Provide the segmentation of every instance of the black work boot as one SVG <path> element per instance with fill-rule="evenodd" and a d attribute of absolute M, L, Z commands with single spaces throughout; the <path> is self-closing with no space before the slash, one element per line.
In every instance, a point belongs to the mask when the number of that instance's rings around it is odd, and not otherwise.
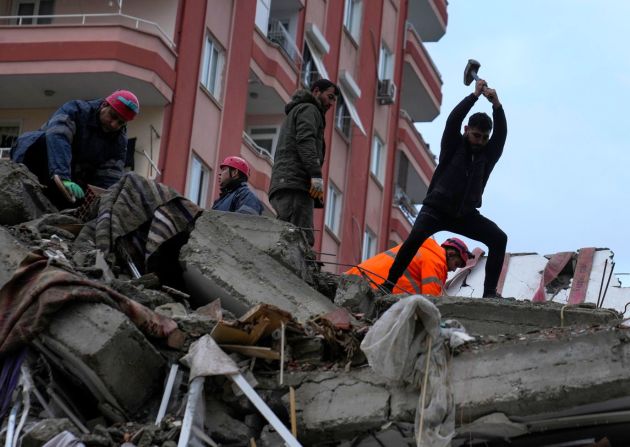
<path fill-rule="evenodd" d="M 500 294 L 496 292 L 496 289 L 492 291 L 488 291 L 484 290 L 484 292 L 482 296 L 482 298 L 503 298 Z"/>

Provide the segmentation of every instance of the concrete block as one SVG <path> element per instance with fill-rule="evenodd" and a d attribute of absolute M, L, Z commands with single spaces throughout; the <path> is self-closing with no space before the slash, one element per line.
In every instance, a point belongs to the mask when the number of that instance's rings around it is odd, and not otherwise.
<path fill-rule="evenodd" d="M 146 338 L 124 314 L 104 304 L 96 303 L 81 303 L 68 305 L 58 312 L 48 328 L 40 337 L 45 348 L 61 361 L 62 365 L 80 379 L 100 402 L 107 402 L 115 408 L 127 414 L 135 414 L 153 397 L 161 393 L 165 369 L 165 362 L 161 356 Z"/>
<path fill-rule="evenodd" d="M 311 248 L 306 241 L 301 231 L 291 224 L 280 220 L 263 216 L 256 216 L 234 213 L 208 210 L 207 212 L 216 223 L 224 226 L 225 228 L 244 238 L 259 250 L 264 252 L 279 262 L 305 281 L 311 281 L 314 266 L 306 260 L 314 260 L 316 257 Z"/>
<path fill-rule="evenodd" d="M 0 226 L 0 287 L 2 287 L 13 275 L 20 263 L 29 252 L 30 251 L 14 238 L 8 230 Z"/>
<path fill-rule="evenodd" d="M 3 211 L 0 214 L 0 225 L 14 225 L 35 219 L 47 213 L 52 213 L 57 211 L 50 201 L 43 195 L 42 188 L 37 179 L 24 165 L 14 163 L 8 160 L 0 160 L 0 209 Z"/>
<path fill-rule="evenodd" d="M 593 309 L 574 307 L 567 307 L 563 310 L 563 305 L 551 302 L 543 303 L 533 303 L 529 301 L 519 301 L 511 299 L 484 299 L 453 297 L 430 298 L 440 311 L 443 319 L 456 319 L 464 326 L 470 335 L 480 335 L 519 334 L 550 328 L 563 326 L 582 326 L 607 325 L 619 320 L 620 316 L 613 311 L 606 309 Z"/>
<path fill-rule="evenodd" d="M 382 384 L 366 381 L 360 375 L 346 374 L 319 373 L 312 376 L 297 389 L 296 394 L 299 432 L 302 433 L 301 438 L 308 443 L 309 441 L 338 440 L 368 430 L 376 429 L 388 420 L 390 408 L 390 393 Z"/>
<path fill-rule="evenodd" d="M 76 435 L 80 434 L 80 431 L 73 425 L 69 419 L 63 418 L 53 418 L 49 419 L 44 419 L 35 423 L 32 427 L 25 432 L 22 438 L 21 443 L 22 447 L 41 447 L 47 442 L 63 431 L 68 431 Z"/>
<path fill-rule="evenodd" d="M 374 297 L 373 292 L 367 280 L 357 275 L 340 275 L 339 282 L 334 300 L 334 302 L 337 306 L 344 307 L 356 313 L 360 313 L 371 314 L 374 307 Z"/>
<path fill-rule="evenodd" d="M 247 240 L 231 231 L 226 231 L 224 224 L 216 222 L 212 213 L 204 212 L 198 219 L 188 242 L 181 250 L 180 260 L 185 271 L 184 277 L 187 283 L 187 288 L 194 297 L 205 297 L 206 303 L 220 297 L 223 307 L 239 316 L 257 304 L 266 303 L 271 304 L 291 313 L 299 321 L 304 321 L 313 316 L 338 309 L 331 301 L 312 288 L 290 270 L 263 251 L 259 250 Z"/>
<path fill-rule="evenodd" d="M 454 357 L 451 366 L 451 381 L 457 406 L 458 422 L 466 423 L 493 412 L 505 413 L 508 417 L 536 415 L 542 413 L 555 413 L 587 404 L 602 403 L 623 397 L 630 397 L 630 376 L 627 366 L 630 362 L 630 329 L 605 328 L 595 331 L 584 330 L 574 331 L 570 330 L 547 332 L 520 337 L 514 341 L 473 347 Z"/>

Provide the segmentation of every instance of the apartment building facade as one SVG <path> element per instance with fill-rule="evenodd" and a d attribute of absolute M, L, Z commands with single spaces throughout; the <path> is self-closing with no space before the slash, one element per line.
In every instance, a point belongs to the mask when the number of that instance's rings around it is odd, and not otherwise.
<path fill-rule="evenodd" d="M 276 140 L 284 115 L 284 107 L 296 89 L 305 87 L 321 76 L 337 83 L 342 91 L 334 111 L 328 111 L 325 136 L 327 151 L 323 174 L 327 187 L 325 209 L 315 211 L 316 249 L 330 271 L 340 271 L 404 239 L 410 231 L 417 204 L 422 201 L 435 166 L 435 158 L 413 124 L 435 118 L 441 106 L 441 78 L 422 42 L 436 41 L 446 32 L 447 0 L 0 0 L 0 148 L 7 148 L 19 133 L 38 128 L 59 105 L 70 99 L 102 97 L 116 88 L 130 88 L 141 100 L 141 115 L 127 126 L 134 156 L 130 158 L 130 169 L 173 187 L 201 205 L 209 208 L 219 193 L 216 177 L 219 162 L 228 155 L 240 155 L 254 168 L 249 183 L 272 215 L 266 193 L 270 179 Z"/>

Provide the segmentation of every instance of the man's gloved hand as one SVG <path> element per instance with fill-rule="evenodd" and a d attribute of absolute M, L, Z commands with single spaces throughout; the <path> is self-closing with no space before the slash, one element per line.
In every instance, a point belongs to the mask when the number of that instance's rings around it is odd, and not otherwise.
<path fill-rule="evenodd" d="M 313 199 L 323 202 L 324 193 L 323 190 L 323 178 L 311 178 L 311 184 L 309 194 Z"/>
<path fill-rule="evenodd" d="M 62 182 L 66 189 L 70 191 L 75 198 L 80 199 L 84 198 L 85 194 L 81 187 L 77 184 L 69 180 L 63 180 Z"/>

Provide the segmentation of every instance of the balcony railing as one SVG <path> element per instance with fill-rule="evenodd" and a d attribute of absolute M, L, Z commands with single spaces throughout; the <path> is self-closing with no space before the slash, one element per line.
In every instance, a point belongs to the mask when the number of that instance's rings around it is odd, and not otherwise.
<path fill-rule="evenodd" d="M 411 200 L 407 195 L 400 187 L 396 186 L 394 197 L 394 201 L 393 205 L 399 208 L 405 217 L 412 226 L 418 213 L 417 209 L 414 205 Z"/>
<path fill-rule="evenodd" d="M 273 164 L 273 155 L 266 149 L 258 145 L 247 132 L 243 131 L 243 139 L 248 147 L 251 149 L 261 157 L 266 159 Z"/>
<path fill-rule="evenodd" d="M 288 32 L 282 23 L 276 19 L 270 19 L 269 21 L 267 37 L 269 40 L 279 45 L 289 58 L 296 66 L 300 66 L 302 58 L 299 50 L 292 35 Z"/>
<path fill-rule="evenodd" d="M 79 25 L 81 26 L 99 24 L 115 24 L 146 31 L 159 37 L 174 51 L 177 48 L 174 42 L 161 27 L 159 24 L 140 18 L 120 13 L 110 13 L 106 14 L 72 14 L 50 15 L 32 15 L 0 16 L 0 28 L 18 26 L 34 26 L 67 25 Z M 48 23 L 36 23 L 40 20 L 44 21 Z"/>

